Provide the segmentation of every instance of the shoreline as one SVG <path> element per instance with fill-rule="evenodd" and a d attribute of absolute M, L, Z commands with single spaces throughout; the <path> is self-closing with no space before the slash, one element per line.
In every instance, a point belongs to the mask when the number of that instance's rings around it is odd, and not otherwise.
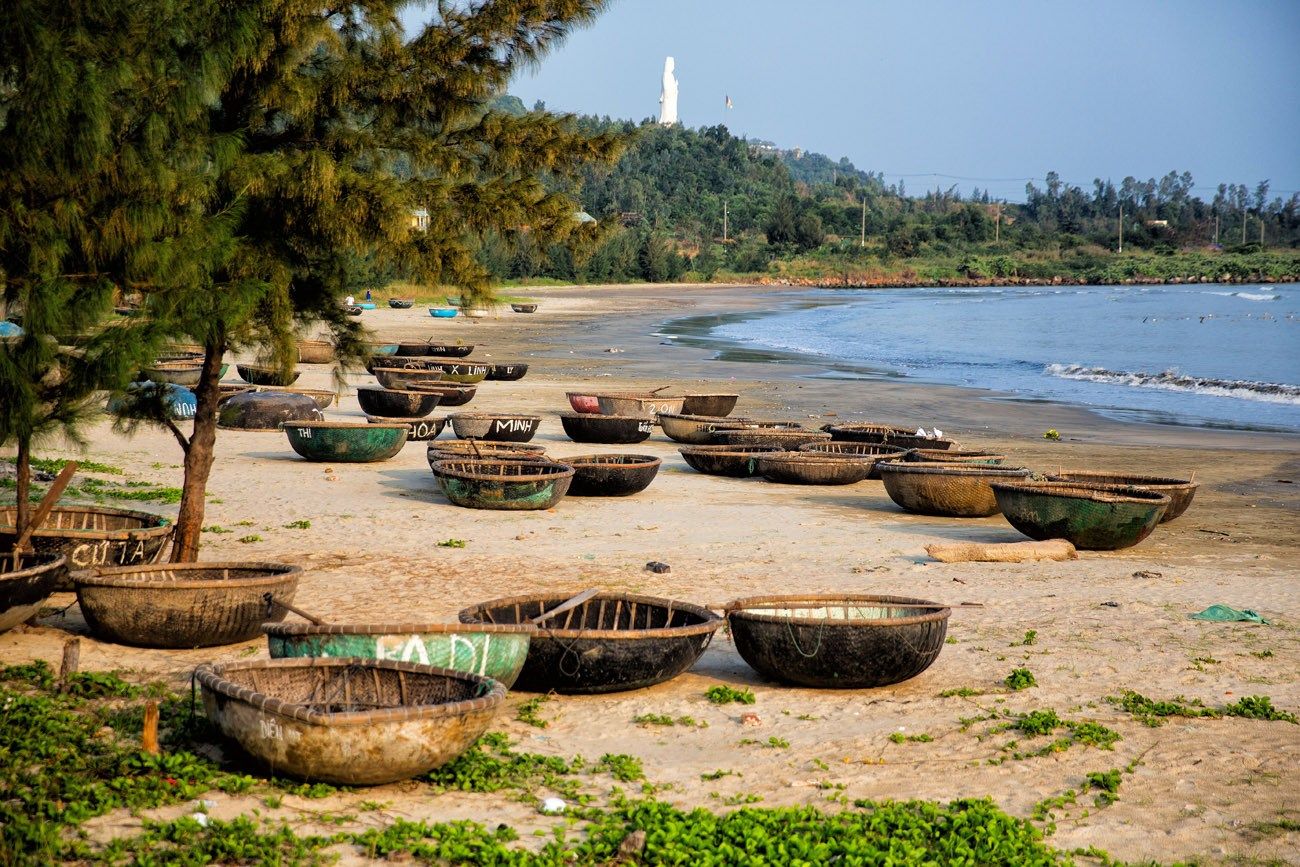
<path fill-rule="evenodd" d="M 949 643 L 926 673 L 894 686 L 860 691 L 793 689 L 759 679 L 721 631 L 692 670 L 667 683 L 634 692 L 550 698 L 541 711 L 549 726 L 538 730 L 515 717 L 527 693 L 512 693 L 493 726 L 528 751 L 564 757 L 625 753 L 639 757 L 660 798 L 684 808 L 726 809 L 725 800 L 753 796 L 764 806 L 834 806 L 826 797 L 937 800 L 987 796 L 1017 817 L 1079 785 L 1088 772 L 1129 767 L 1114 805 L 1061 807 L 1049 843 L 1063 850 L 1096 846 L 1121 859 L 1287 859 L 1294 850 L 1289 836 L 1254 834 L 1255 824 L 1295 815 L 1283 767 L 1300 765 L 1300 745 L 1290 724 L 1243 719 L 1182 719 L 1151 729 L 1106 700 L 1130 688 L 1157 700 L 1184 695 L 1216 708 L 1246 695 L 1268 695 L 1278 709 L 1300 709 L 1300 535 L 1297 487 L 1300 465 L 1295 436 L 1122 423 L 1073 407 L 999 401 L 968 389 L 894 381 L 826 379 L 811 366 L 750 360 L 721 361 L 699 346 L 662 345 L 657 326 L 670 318 L 769 305 L 783 288 L 672 289 L 651 286 L 525 290 L 542 302 L 537 314 L 439 321 L 418 311 L 368 310 L 363 321 L 387 339 L 438 337 L 478 344 L 471 357 L 532 365 L 521 381 L 483 383 L 468 411 L 528 412 L 543 416 L 535 441 L 555 456 L 635 452 L 664 460 L 650 488 L 628 499 L 569 498 L 544 513 L 485 512 L 453 507 L 433 485 L 421 443 L 379 464 L 310 464 L 295 457 L 282 434 L 220 431 L 200 558 L 293 563 L 305 568 L 294 603 L 338 623 L 450 621 L 467 605 L 512 594 L 566 592 L 592 586 L 714 605 L 746 596 L 789 593 L 878 593 L 984 605 L 952 612 Z M 923 553 L 929 542 L 1022 540 L 1003 518 L 948 520 L 903 513 L 874 481 L 828 489 L 705 476 L 690 470 L 660 431 L 633 447 L 571 443 L 559 427 L 567 390 L 640 390 L 666 384 L 741 394 L 736 414 L 801 420 L 810 426 L 859 418 L 937 424 L 967 446 L 1000 449 L 1012 463 L 1051 470 L 1061 466 L 1174 474 L 1194 471 L 1202 486 L 1190 511 L 1134 548 L 1054 564 L 936 563 Z M 136 680 L 160 678 L 183 690 L 196 663 L 266 657 L 265 640 L 200 650 L 158 651 L 107 644 L 91 638 L 71 595 L 56 596 L 36 625 L 0 634 L 0 662 L 58 661 L 65 637 L 80 634 L 84 670 L 126 670 Z M 553 824 L 505 795 L 439 794 L 409 783 L 308 800 L 287 796 L 277 809 L 245 796 L 218 796 L 221 819 L 259 808 L 270 818 L 294 821 L 303 809 L 356 815 L 363 800 L 384 802 L 365 822 L 467 818 L 532 827 Z M 1110 749 L 1081 745 L 1047 755 L 1016 760 L 988 722 L 965 726 L 963 718 L 1037 710 L 1101 724 L 1122 736 Z M 90 458 L 122 468 L 124 481 L 178 484 L 180 455 L 169 433 L 147 430 L 128 440 L 103 419 L 86 427 Z M 1187 616 L 1217 602 L 1257 610 L 1274 625 L 1201 623 Z M 711 706 L 703 692 L 718 683 L 754 691 L 758 728 L 745 723 L 737 706 Z M 362 422 L 354 390 L 372 378 L 357 372 L 327 418 Z M 90 824 L 97 838 L 136 832 L 140 818 L 117 813 Z M 709 726 L 648 728 L 635 720 L 646 714 L 696 718 Z M 1038 686 L 1007 693 L 1002 680 L 1018 666 L 1032 670 Z M 302 388 L 328 386 L 332 368 L 303 364 Z M 41 449 L 41 457 L 81 455 L 67 447 Z M 898 743 L 899 728 L 931 741 Z M 1061 443 L 1040 438 L 1048 425 L 1062 431 Z M 648 572 L 648 561 L 669 563 L 669 573 Z M 734 769 L 744 777 L 710 778 L 717 769 Z M 132 505 L 174 516 L 174 506 Z"/>

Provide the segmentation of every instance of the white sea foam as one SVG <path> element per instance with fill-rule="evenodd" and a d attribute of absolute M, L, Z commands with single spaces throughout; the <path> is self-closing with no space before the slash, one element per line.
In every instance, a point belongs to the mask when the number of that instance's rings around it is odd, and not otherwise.
<path fill-rule="evenodd" d="M 1196 377 L 1169 370 L 1159 373 L 1115 371 L 1099 367 L 1091 367 L 1075 364 L 1048 364 L 1044 371 L 1049 375 L 1067 379 L 1203 394 L 1300 406 L 1300 386 L 1244 380 L 1232 380 Z"/>
<path fill-rule="evenodd" d="M 1244 300 L 1262 302 L 1281 300 L 1282 295 L 1274 293 L 1263 293 L 1219 291 L 1207 293 L 1224 297 L 1237 297 Z"/>

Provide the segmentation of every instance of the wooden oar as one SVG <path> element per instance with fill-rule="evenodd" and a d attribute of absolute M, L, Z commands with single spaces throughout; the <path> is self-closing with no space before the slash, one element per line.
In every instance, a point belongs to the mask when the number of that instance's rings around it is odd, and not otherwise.
<path fill-rule="evenodd" d="M 326 621 L 311 614 L 285 601 L 275 597 L 273 594 L 268 592 L 262 596 L 268 607 L 268 614 L 272 605 L 278 606 L 303 618 L 315 625 L 322 626 L 328 625 Z"/>
<path fill-rule="evenodd" d="M 550 610 L 532 618 L 528 622 L 538 624 L 579 606 L 593 597 L 600 593 L 600 588 L 591 588 L 576 595 Z"/>
<path fill-rule="evenodd" d="M 76 461 L 65 464 L 51 486 L 42 499 L 23 532 L 14 545 L 13 552 L 15 556 L 15 567 L 20 568 L 19 557 L 26 548 L 32 536 L 47 517 L 70 482 L 79 465 Z"/>

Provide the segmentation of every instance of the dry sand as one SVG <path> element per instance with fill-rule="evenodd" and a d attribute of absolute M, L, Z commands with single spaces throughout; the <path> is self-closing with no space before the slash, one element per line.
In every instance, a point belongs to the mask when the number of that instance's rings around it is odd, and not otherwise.
<path fill-rule="evenodd" d="M 801 365 L 716 361 L 708 349 L 663 346 L 655 328 L 667 318 L 747 309 L 771 303 L 774 290 L 753 288 L 595 287 L 527 291 L 543 303 L 533 317 L 503 312 L 484 320 L 432 320 L 423 309 L 368 311 L 365 322 L 385 338 L 433 336 L 477 343 L 474 358 L 533 365 L 523 381 L 484 383 L 469 410 L 525 410 L 545 415 L 537 440 L 556 456 L 629 450 L 665 459 L 658 480 L 639 497 L 613 500 L 571 498 L 541 514 L 484 512 L 455 508 L 436 490 L 420 443 L 385 464 L 323 466 L 299 460 L 280 434 L 220 432 L 206 523 L 238 531 L 204 536 L 204 560 L 283 560 L 306 568 L 297 603 L 335 621 L 451 620 L 465 604 L 513 593 L 601 586 L 718 605 L 744 594 L 871 591 L 985 605 L 953 611 L 945 651 L 924 675 L 890 688 L 847 692 L 792 689 L 762 681 L 746 666 L 723 631 L 691 672 L 655 688 L 605 696 L 556 698 L 543 706 L 544 731 L 515 721 L 513 707 L 528 695 L 513 695 L 498 724 L 531 751 L 596 758 L 607 752 L 638 755 L 661 797 L 680 805 L 719 808 L 725 799 L 753 794 L 765 805 L 817 804 L 834 810 L 836 799 L 991 797 L 1008 812 L 1027 817 L 1038 801 L 1081 787 L 1085 773 L 1129 766 L 1115 804 L 1099 809 L 1083 794 L 1077 806 L 1057 811 L 1053 844 L 1064 849 L 1097 846 L 1119 859 L 1295 860 L 1300 836 L 1275 824 L 1300 820 L 1294 784 L 1300 764 L 1300 726 L 1243 719 L 1174 719 L 1150 729 L 1105 701 L 1129 688 L 1158 699 L 1182 695 L 1216 706 L 1261 693 L 1285 710 L 1300 711 L 1300 623 L 1296 437 L 1118 423 L 1079 408 L 1000 401 L 977 391 L 906 384 L 804 378 Z M 939 426 L 967 446 L 995 448 L 1036 469 L 1105 468 L 1197 477 L 1203 484 L 1190 511 L 1135 548 L 1058 564 L 939 564 L 922 547 L 933 541 L 1023 539 L 1000 517 L 960 521 L 908 516 L 892 504 L 878 481 L 838 488 L 805 488 L 704 476 L 691 471 L 662 434 L 632 448 L 569 443 L 557 420 L 571 388 L 652 387 L 668 383 L 742 393 L 739 413 L 804 420 L 867 419 Z M 311 826 L 305 809 L 345 808 L 362 798 L 390 803 L 357 821 L 469 818 L 528 829 L 551 822 L 504 796 L 437 795 L 406 784 L 359 792 L 323 804 L 288 798 L 279 813 Z M 1042 708 L 1102 723 L 1123 735 L 1112 751 L 1080 746 L 1052 755 L 997 763 L 1010 733 L 986 736 L 990 721 L 963 730 L 962 717 Z M 196 662 L 266 655 L 262 642 L 208 650 L 169 652 L 125 648 L 84 640 L 83 667 L 130 670 L 183 685 Z M 125 467 L 130 477 L 179 486 L 179 452 L 168 434 L 146 432 L 124 440 L 105 422 L 91 429 L 89 458 Z M 86 631 L 75 607 L 0 636 L 0 663 L 57 659 L 65 636 Z M 1217 602 L 1260 611 L 1272 625 L 1201 623 L 1187 615 Z M 715 682 L 753 688 L 756 705 L 713 707 L 702 695 Z M 708 727 L 643 728 L 631 721 L 643 713 L 692 716 Z M 1038 687 L 1005 695 L 1001 679 L 1021 665 L 1034 671 Z M 361 420 L 354 387 L 371 381 L 363 372 L 328 418 Z M 329 368 L 305 365 L 300 385 L 328 387 Z M 223 796 L 215 815 L 234 815 L 257 803 Z M 119 816 L 97 821 L 102 833 L 122 833 L 136 822 Z M 930 735 L 933 741 L 893 743 L 894 732 Z M 938 695 L 965 686 L 987 694 L 963 698 Z M 651 559 L 671 564 L 668 575 L 644 570 Z M 743 773 L 705 782 L 700 776 L 717 769 Z M 759 727 L 741 725 L 741 710 L 758 713 Z M 1049 426 L 1062 431 L 1062 443 L 1040 438 Z M 1036 644 L 1015 647 L 1027 630 L 1037 630 Z M 788 740 L 788 749 L 738 742 Z M 465 539 L 463 550 L 436 546 L 446 539 Z M 310 530 L 284 528 L 309 519 Z"/>

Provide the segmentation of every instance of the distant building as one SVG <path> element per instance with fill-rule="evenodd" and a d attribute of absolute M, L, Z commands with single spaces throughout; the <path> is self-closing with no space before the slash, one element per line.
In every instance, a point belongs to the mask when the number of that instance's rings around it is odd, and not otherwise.
<path fill-rule="evenodd" d="M 418 231 L 427 231 L 430 225 L 430 215 L 428 210 L 424 208 L 418 208 L 411 211 L 409 223 L 410 227 Z"/>
<path fill-rule="evenodd" d="M 1160 219 L 1155 220 L 1146 220 L 1145 225 L 1150 228 L 1156 228 L 1165 229 L 1169 227 L 1168 220 Z"/>

